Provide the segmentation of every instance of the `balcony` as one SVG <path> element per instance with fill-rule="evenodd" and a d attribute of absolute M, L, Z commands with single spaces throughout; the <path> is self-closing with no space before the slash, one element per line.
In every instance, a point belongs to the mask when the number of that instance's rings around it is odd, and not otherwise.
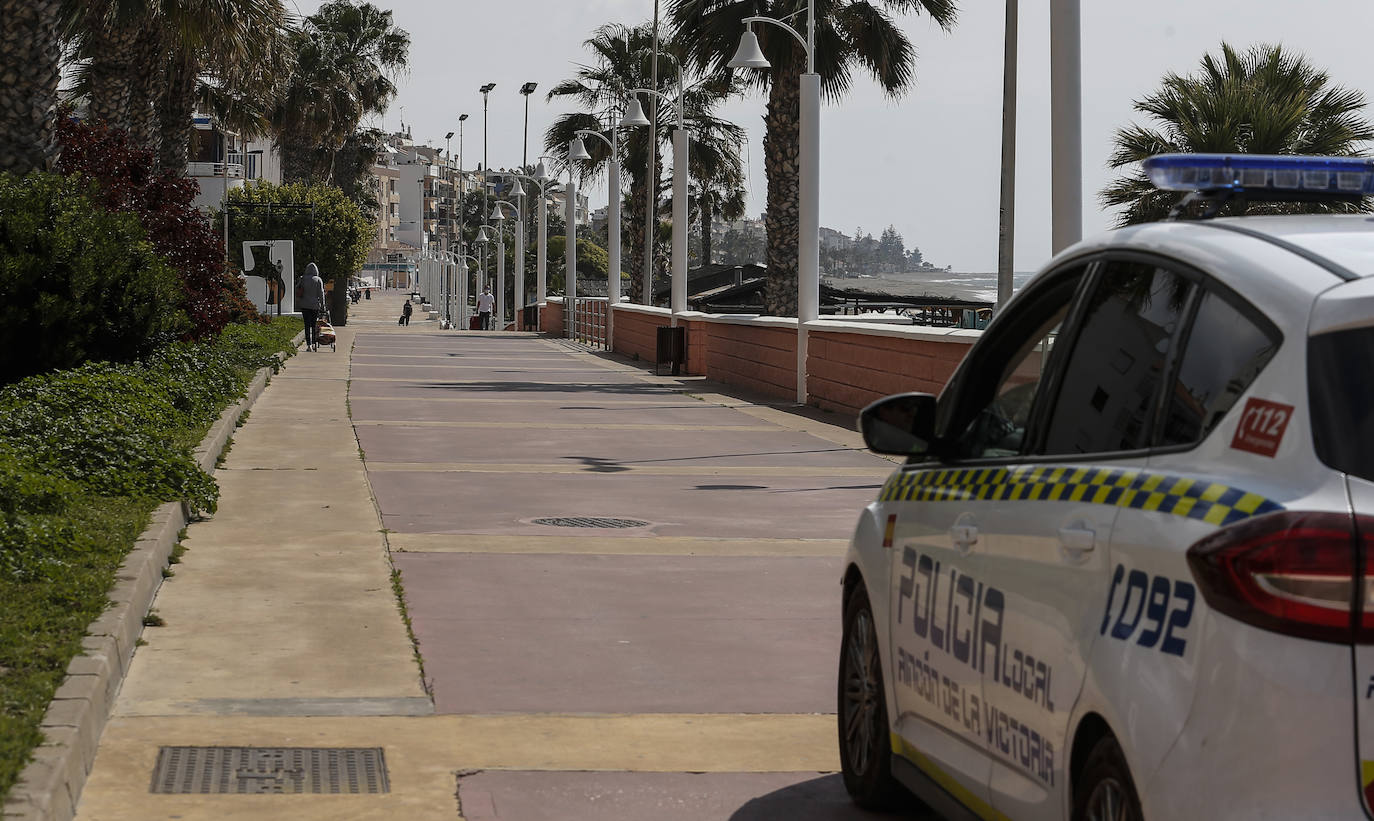
<path fill-rule="evenodd" d="M 227 177 L 231 179 L 244 179 L 244 165 L 241 161 L 237 162 L 230 161 L 227 165 L 223 162 L 188 162 L 187 167 L 187 176 L 195 178 L 202 178 Z M 242 155 L 230 154 L 231 158 Z"/>

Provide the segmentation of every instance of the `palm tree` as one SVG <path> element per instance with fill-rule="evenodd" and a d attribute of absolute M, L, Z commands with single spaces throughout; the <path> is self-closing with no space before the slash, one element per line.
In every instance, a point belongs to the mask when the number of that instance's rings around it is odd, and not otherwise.
<path fill-rule="evenodd" d="M 392 79 L 407 68 L 410 40 L 408 33 L 394 26 L 392 11 L 384 11 L 367 2 L 333 0 L 322 5 L 291 38 L 297 65 L 273 118 L 281 140 L 284 181 L 332 180 L 336 156 L 366 116 L 383 113 L 398 91 Z"/>
<path fill-rule="evenodd" d="M 770 25 L 756 27 L 760 44 L 772 67 L 769 71 L 748 71 L 743 79 L 750 87 L 768 90 L 764 152 L 768 188 L 766 206 L 767 254 L 766 310 L 773 315 L 797 315 L 799 78 L 806 65 L 805 49 L 787 33 Z M 824 96 L 835 102 L 851 87 L 856 68 L 866 71 L 891 98 L 899 97 L 913 85 L 915 53 L 912 43 L 893 18 L 893 13 L 923 12 L 948 32 L 956 17 L 956 0 L 814 0 L 816 12 L 815 63 Z M 692 61 L 704 69 L 719 70 L 732 58 L 749 16 L 785 17 L 808 8 L 797 0 L 672 0 L 670 18 Z M 792 20 L 805 26 L 804 16 Z"/>
<path fill-rule="evenodd" d="M 88 96 L 90 116 L 129 131 L 135 143 L 154 150 L 161 168 L 179 174 L 184 169 L 192 130 L 192 116 L 197 102 L 216 89 L 262 75 L 261 65 L 280 67 L 281 33 L 288 20 L 281 0 L 240 0 L 231 4 L 218 0 L 64 0 L 62 16 L 65 34 L 73 45 L 73 55 L 79 62 L 76 89 Z"/>
<path fill-rule="evenodd" d="M 1276 45 L 1259 44 L 1242 54 L 1223 41 L 1220 58 L 1204 55 L 1199 73 L 1185 76 L 1166 74 L 1159 90 L 1134 103 L 1134 109 L 1155 119 L 1156 128 L 1134 125 L 1118 130 L 1115 136 L 1116 148 L 1108 163 L 1114 168 L 1133 165 L 1155 154 L 1200 152 L 1361 156 L 1360 143 L 1374 139 L 1374 128 L 1359 114 L 1366 101 L 1359 91 L 1330 84 L 1330 77 L 1303 58 Z M 1118 226 L 1163 219 L 1181 198 L 1181 193 L 1157 190 L 1139 168 L 1109 185 L 1098 194 L 1105 206 L 1123 207 Z M 1369 210 L 1367 199 L 1364 203 L 1269 203 L 1253 206 L 1253 210 L 1280 213 Z"/>
<path fill-rule="evenodd" d="M 0 19 L 5 21 L 0 28 L 0 172 L 26 173 L 30 170 L 48 168 L 57 156 L 55 131 L 61 50 L 59 29 L 61 0 L 0 0 Z"/>
<path fill-rule="evenodd" d="M 567 170 L 566 147 L 578 129 L 602 131 L 608 123 L 610 113 L 622 116 L 628 88 L 652 88 L 652 29 L 647 24 L 633 27 L 613 24 L 600 28 L 586 44 L 598 59 L 597 65 L 579 65 L 574 77 L 556 85 L 548 94 L 548 98 L 573 97 L 584 110 L 561 116 L 545 133 L 545 149 L 554 157 L 556 170 Z M 683 105 L 684 121 L 690 133 L 689 172 L 701 179 L 702 170 L 740 164 L 738 155 L 744 134 L 743 129 L 712 114 L 715 107 L 738 90 L 727 72 L 715 72 L 685 90 Z M 659 160 L 662 152 L 655 152 L 655 173 L 648 173 L 648 128 L 622 130 L 620 140 L 624 154 L 621 171 L 630 179 L 622 237 L 629 251 L 623 267 L 630 271 L 642 270 L 645 249 L 643 240 L 648 201 L 658 202 L 665 187 Z M 593 160 L 578 163 L 574 171 L 583 179 L 592 178 L 602 170 L 609 159 L 609 148 L 599 140 L 588 140 L 586 146 Z M 676 95 L 675 68 L 668 57 L 660 55 L 659 89 L 670 96 Z M 657 136 L 665 145 L 671 140 L 671 127 L 676 125 L 676 113 L 660 106 Z M 641 277 L 631 276 L 629 297 L 637 302 L 644 296 Z"/>

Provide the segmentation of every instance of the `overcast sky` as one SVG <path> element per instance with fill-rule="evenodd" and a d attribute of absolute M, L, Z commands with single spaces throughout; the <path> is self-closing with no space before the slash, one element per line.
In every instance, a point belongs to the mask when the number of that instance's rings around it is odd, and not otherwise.
<path fill-rule="evenodd" d="M 932 263 L 972 273 L 996 270 L 1004 3 L 996 0 L 961 0 L 958 23 L 948 34 L 920 15 L 898 19 L 918 47 L 915 88 L 900 100 L 885 99 L 871 81 L 856 73 L 854 90 L 841 103 L 823 106 L 821 125 L 821 224 L 851 235 L 858 226 L 876 236 L 890 223 Z M 604 22 L 633 24 L 651 20 L 654 0 L 371 0 L 393 10 L 396 24 L 412 35 L 410 70 L 382 126 L 395 130 L 403 117 L 416 140 L 440 146 L 462 112 L 471 114 L 464 127 L 464 167 L 476 167 L 482 152 L 481 83 L 496 82 L 488 104 L 488 154 L 492 168 L 520 163 L 524 105 L 518 89 L 527 80 L 540 84 L 529 105 L 529 151 L 538 154 L 544 129 L 571 105 L 563 99 L 545 103 L 543 93 L 591 57 L 582 44 Z M 1366 0 L 1151 0 L 1086 0 L 1082 3 L 1083 67 L 1083 225 L 1085 236 L 1110 228 L 1115 217 L 1098 206 L 1097 193 L 1114 175 L 1105 167 L 1115 129 L 1142 118 L 1131 110 L 1132 101 L 1154 90 L 1166 71 L 1189 72 L 1224 40 L 1239 48 L 1274 41 L 1303 53 L 1337 83 L 1358 89 L 1374 101 L 1374 2 Z M 1015 268 L 1038 269 L 1050 257 L 1049 168 L 1048 0 L 1020 0 L 1018 144 Z M 749 216 L 762 211 L 766 190 L 762 153 L 764 99 L 756 94 L 724 105 L 720 114 L 748 128 Z M 286 0 L 304 14 L 314 12 L 321 0 Z M 605 181 L 590 190 L 594 208 L 605 204 Z"/>

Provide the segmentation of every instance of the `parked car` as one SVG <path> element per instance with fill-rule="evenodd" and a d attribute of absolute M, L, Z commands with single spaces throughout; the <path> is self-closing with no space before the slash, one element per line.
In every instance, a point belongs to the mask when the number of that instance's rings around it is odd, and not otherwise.
<path fill-rule="evenodd" d="M 1359 214 L 1175 219 L 1113 231 L 1065 250 L 1008 302 L 938 396 L 904 393 L 865 408 L 860 425 L 871 450 L 908 457 L 859 520 L 845 563 L 837 722 L 844 783 L 859 805 L 874 807 L 912 799 L 903 787 L 951 818 L 1081 819 L 1359 818 L 1370 814 L 1374 775 L 1374 569 L 1369 566 L 1374 529 L 1374 220 Z M 1157 186 L 1198 191 L 1205 211 L 1240 198 L 1357 199 L 1374 193 L 1374 163 L 1366 159 L 1173 155 L 1145 163 Z"/>

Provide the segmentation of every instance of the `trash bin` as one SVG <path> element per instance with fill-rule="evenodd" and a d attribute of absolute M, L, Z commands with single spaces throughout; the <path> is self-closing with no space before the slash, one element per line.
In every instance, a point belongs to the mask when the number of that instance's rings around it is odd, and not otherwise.
<path fill-rule="evenodd" d="M 661 375 L 661 369 L 665 364 L 671 367 L 670 373 L 675 376 L 680 374 L 686 358 L 686 328 L 682 326 L 662 326 L 657 328 L 656 343 L 656 356 L 655 375 Z"/>

